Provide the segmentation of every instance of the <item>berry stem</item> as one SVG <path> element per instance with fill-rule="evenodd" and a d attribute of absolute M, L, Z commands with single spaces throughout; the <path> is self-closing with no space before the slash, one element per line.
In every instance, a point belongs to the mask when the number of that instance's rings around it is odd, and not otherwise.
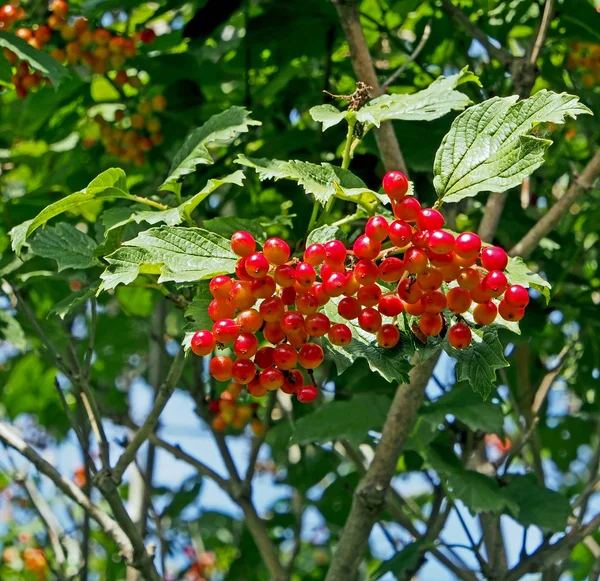
<path fill-rule="evenodd" d="M 160 210 L 164 210 L 168 209 L 168 206 L 150 199 L 142 196 L 132 195 L 132 198 L 136 201 L 143 204 L 156 208 Z"/>
<path fill-rule="evenodd" d="M 316 224 L 317 220 L 318 212 L 320 204 L 318 200 L 315 199 L 313 206 L 311 217 L 309 223 L 307 230 L 307 232 L 311 232 L 314 228 Z"/>

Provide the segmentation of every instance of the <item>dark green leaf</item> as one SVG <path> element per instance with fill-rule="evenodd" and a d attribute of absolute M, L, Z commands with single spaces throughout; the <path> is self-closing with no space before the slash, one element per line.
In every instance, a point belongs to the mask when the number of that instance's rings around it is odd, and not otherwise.
<path fill-rule="evenodd" d="M 418 540 L 407 545 L 390 559 L 382 563 L 374 573 L 369 577 L 369 581 L 376 581 L 380 579 L 384 576 L 389 573 L 393 574 L 396 579 L 403 579 L 406 572 L 418 567 L 418 566 L 427 546 L 426 542 L 422 540 Z"/>

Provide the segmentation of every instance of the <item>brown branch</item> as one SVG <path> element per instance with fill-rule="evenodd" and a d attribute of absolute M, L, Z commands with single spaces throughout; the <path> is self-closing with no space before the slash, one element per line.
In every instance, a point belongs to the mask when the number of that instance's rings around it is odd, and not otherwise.
<path fill-rule="evenodd" d="M 509 255 L 514 256 L 521 256 L 526 259 L 538 245 L 542 238 L 554 229 L 580 195 L 591 188 L 600 174 L 600 149 L 599 149 L 580 174 L 575 179 L 567 191 L 546 213 L 520 241 L 509 251 Z"/>
<path fill-rule="evenodd" d="M 379 443 L 372 462 L 354 493 L 352 505 L 326 577 L 326 581 L 346 581 L 353 578 L 364 555 L 371 530 L 385 509 L 387 496 L 398 461 L 416 418 L 418 409 L 423 399 L 426 386 L 439 356 L 435 355 L 423 363 L 415 366 L 410 372 L 410 383 L 399 386 L 387 416 Z"/>
<path fill-rule="evenodd" d="M 121 481 L 124 473 L 127 468 L 134 460 L 139 449 L 154 430 L 159 420 L 159 418 L 174 390 L 183 370 L 185 363 L 185 354 L 183 349 L 180 349 L 172 363 L 166 378 L 159 389 L 152 408 L 143 424 L 135 434 L 125 450 L 119 459 L 112 473 L 112 479 L 118 485 Z"/>
<path fill-rule="evenodd" d="M 487 200 L 482 219 L 479 226 L 478 234 L 484 242 L 491 242 L 493 239 L 497 230 L 505 204 L 507 195 L 506 191 L 501 193 L 490 193 Z"/>
<path fill-rule="evenodd" d="M 529 58 L 529 62 L 534 65 L 538 58 L 544 43 L 545 42 L 554 11 L 554 0 L 546 0 L 545 2 L 544 11 L 540 22 L 536 39 L 532 47 L 531 53 Z"/>
<path fill-rule="evenodd" d="M 383 92 L 379 84 L 373 63 L 360 21 L 358 6 L 358 0 L 331 0 L 335 6 L 350 49 L 352 65 L 357 79 L 373 87 L 372 96 L 380 96 Z M 380 128 L 375 130 L 375 137 L 384 167 L 387 171 L 397 169 L 408 175 L 407 169 L 392 123 L 388 121 L 381 124 Z"/>

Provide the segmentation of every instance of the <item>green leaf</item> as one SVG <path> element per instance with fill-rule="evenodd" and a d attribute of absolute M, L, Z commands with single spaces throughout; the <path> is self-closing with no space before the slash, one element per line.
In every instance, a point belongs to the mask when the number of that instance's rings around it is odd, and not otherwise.
<path fill-rule="evenodd" d="M 250 118 L 247 110 L 241 107 L 234 106 L 210 118 L 205 124 L 191 132 L 180 149 L 174 156 L 169 175 L 160 187 L 161 190 L 174 191 L 177 182 L 187 175 L 195 171 L 196 166 L 200 164 L 210 164 L 214 163 L 207 146 L 219 142 L 230 142 L 241 134 L 248 131 L 250 126 L 262 125 L 261 123 Z"/>
<path fill-rule="evenodd" d="M 37 233 L 30 243 L 31 250 L 36 255 L 52 259 L 57 262 L 59 272 L 68 269 L 85 269 L 100 265 L 94 256 L 94 252 L 97 246 L 93 239 L 70 224 L 66 223 L 60 223 L 53 227 L 49 227 Z"/>
<path fill-rule="evenodd" d="M 339 316 L 337 309 L 337 305 L 340 299 L 332 299 L 324 308 L 324 312 L 330 319 L 332 323 L 344 323 L 351 329 L 353 336 L 351 343 L 344 347 L 335 346 L 324 338 L 323 345 L 325 352 L 332 357 L 339 374 L 343 373 L 349 367 L 359 358 L 366 359 L 371 370 L 377 372 L 389 382 L 405 382 L 409 380 L 408 374 L 412 366 L 403 353 L 402 343 L 392 349 L 382 349 L 376 342 L 376 336 L 361 329 L 358 325 Z M 384 316 L 385 322 L 389 322 L 388 318 Z"/>
<path fill-rule="evenodd" d="M 136 200 L 136 197 L 129 194 L 125 174 L 123 170 L 116 168 L 111 168 L 97 176 L 83 191 L 72 194 L 56 202 L 49 205 L 34 218 L 14 227 L 10 232 L 13 250 L 18 253 L 29 236 L 38 228 L 54 217 L 68 211 L 73 211 L 88 203 L 106 199 L 121 198 Z"/>
<path fill-rule="evenodd" d="M 403 579 L 406 573 L 411 570 L 416 568 L 419 564 L 422 557 L 428 546 L 426 542 L 422 540 L 417 540 L 407 545 L 390 559 L 381 563 L 377 570 L 369 577 L 369 581 L 377 581 L 389 573 L 393 574 L 396 579 Z"/>
<path fill-rule="evenodd" d="M 296 444 L 305 444 L 313 442 L 323 443 L 340 438 L 347 438 L 355 444 L 362 443 L 368 430 L 375 429 L 380 429 L 385 421 L 390 404 L 390 399 L 382 395 L 359 394 L 347 401 L 333 401 L 324 404 L 311 413 L 302 417 L 296 421 L 295 430 L 292 436 L 292 442 Z"/>
<path fill-rule="evenodd" d="M 376 98 L 358 110 L 355 114 L 358 121 L 369 126 L 379 127 L 382 122 L 390 120 L 421 121 L 433 120 L 441 117 L 454 110 L 462 110 L 470 104 L 471 100 L 464 94 L 454 89 L 465 82 L 474 82 L 481 86 L 477 76 L 466 68 L 459 73 L 448 77 L 441 76 L 425 89 L 412 94 L 387 94 Z M 339 123 L 349 115 L 347 111 L 341 112 L 331 105 L 322 105 L 311 108 L 310 113 L 315 121 L 323 123 L 323 131 Z"/>
<path fill-rule="evenodd" d="M 572 513 L 572 509 L 567 497 L 552 490 L 540 486 L 532 475 L 516 475 L 505 489 L 505 493 L 519 506 L 518 514 L 514 515 L 518 522 L 525 526 L 534 525 L 553 532 L 560 532 L 564 530 Z"/>
<path fill-rule="evenodd" d="M 487 512 L 500 512 L 506 510 L 518 515 L 519 507 L 500 487 L 497 481 L 479 472 L 464 469 L 461 463 L 452 450 L 432 444 L 424 452 L 428 462 L 435 471 L 446 480 L 446 484 L 454 497 L 460 499 L 469 509 L 472 513 Z"/>
<path fill-rule="evenodd" d="M 173 281 L 178 282 L 188 282 L 211 278 L 216 275 L 234 272 L 238 257 L 231 250 L 229 240 L 202 229 L 163 226 L 142 232 L 135 238 L 124 243 L 122 247 L 105 258 L 109 265 L 100 277 L 103 281 L 100 289 L 107 290 L 114 288 L 120 284 L 130 284 L 141 274 L 160 275 L 159 282 Z"/>
<path fill-rule="evenodd" d="M 437 424 L 442 422 L 447 414 L 453 415 L 459 420 L 475 431 L 480 430 L 486 433 L 502 433 L 504 420 L 501 407 L 488 401 L 484 401 L 480 395 L 472 390 L 465 384 L 457 383 L 451 390 L 433 403 L 422 410 L 422 414 L 429 420 Z"/>
<path fill-rule="evenodd" d="M 203 221 L 203 226 L 205 229 L 218 234 L 226 238 L 231 238 L 232 234 L 238 231 L 246 231 L 253 235 L 253 236 L 260 244 L 266 240 L 266 234 L 264 228 L 258 220 L 252 220 L 231 216 L 219 217 Z"/>
<path fill-rule="evenodd" d="M 548 303 L 550 299 L 551 284 L 539 275 L 532 272 L 522 258 L 518 257 L 509 257 L 509 262 L 505 270 L 511 284 L 519 284 L 527 288 L 533 288 L 540 292 Z"/>
<path fill-rule="evenodd" d="M 15 317 L 10 314 L 5 310 L 0 310 L 0 342 L 5 341 L 11 344 L 21 352 L 25 351 L 27 344 L 26 336 L 20 324 Z"/>
<path fill-rule="evenodd" d="M 342 231 L 338 227 L 330 225 L 325 225 L 311 231 L 308 236 L 306 242 L 306 246 L 313 245 L 311 244 L 319 243 L 323 244 L 329 241 L 337 239 L 342 239 L 343 235 Z"/>
<path fill-rule="evenodd" d="M 477 333 L 473 333 L 473 342 L 469 348 L 462 350 L 455 349 L 446 342 L 442 343 L 444 350 L 457 361 L 456 370 L 456 375 L 458 383 L 464 381 L 470 384 L 471 388 L 486 400 L 496 383 L 496 370 L 504 367 L 508 367 L 508 363 L 504 357 L 502 345 L 498 339 L 497 330 L 485 328 L 482 338 Z"/>
<path fill-rule="evenodd" d="M 49 54 L 47 52 L 33 48 L 27 42 L 13 34 L 4 31 L 0 31 L 0 47 L 7 48 L 16 54 L 19 59 L 27 61 L 31 67 L 39 71 L 45 76 L 49 77 L 54 87 L 58 87 L 64 78 L 69 76 L 68 70 Z"/>
<path fill-rule="evenodd" d="M 79 290 L 74 292 L 64 299 L 53 305 L 48 314 L 48 318 L 52 315 L 56 315 L 63 319 L 72 311 L 84 303 L 95 295 L 100 285 L 100 281 L 95 281 L 94 283 Z"/>
<path fill-rule="evenodd" d="M 240 154 L 235 163 L 254 168 L 258 173 L 260 180 L 275 179 L 289 179 L 298 182 L 304 189 L 307 194 L 311 194 L 324 206 L 331 197 L 337 197 L 361 205 L 371 214 L 379 202 L 385 203 L 389 201 L 386 195 L 368 189 L 364 182 L 348 170 L 325 163 L 318 165 L 297 160 L 287 161 L 250 158 Z"/>
<path fill-rule="evenodd" d="M 580 114 L 591 114 L 590 110 L 579 102 L 579 98 L 565 93 L 558 94 L 542 89 L 530 98 L 518 101 L 516 96 L 502 98 L 496 97 L 470 108 L 456 118 L 437 152 L 434 164 L 434 184 L 438 197 L 445 202 L 455 202 L 483 191 L 501 192 L 518 185 L 544 162 L 544 153 L 551 144 L 552 140 L 542 139 L 531 134 L 537 124 L 547 122 L 562 124 L 567 116 L 575 118 Z"/>
<path fill-rule="evenodd" d="M 190 320 L 190 327 L 194 330 L 211 329 L 213 325 L 213 321 L 208 314 L 208 307 L 210 303 L 214 298 L 210 292 L 208 282 L 200 282 L 197 287 L 197 291 L 191 303 L 185 311 L 185 317 Z"/>
<path fill-rule="evenodd" d="M 1 52 L 0 54 L 0 82 L 4 84 L 12 84 L 12 68 L 10 64 Z"/>

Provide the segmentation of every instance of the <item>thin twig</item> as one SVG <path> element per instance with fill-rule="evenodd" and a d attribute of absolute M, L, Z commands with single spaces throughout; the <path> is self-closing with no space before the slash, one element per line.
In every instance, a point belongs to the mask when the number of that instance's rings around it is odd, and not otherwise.
<path fill-rule="evenodd" d="M 94 351 L 97 327 L 97 301 L 95 297 L 90 298 L 90 322 L 88 334 L 88 347 L 84 366 L 83 370 L 83 374 L 85 377 L 89 377 L 90 370 Z"/>
<path fill-rule="evenodd" d="M 530 64 L 535 64 L 538 58 L 547 36 L 547 33 L 552 19 L 554 8 L 554 0 L 546 0 L 545 3 L 543 15 L 539 27 L 537 36 L 532 48 L 529 60 Z"/>
<path fill-rule="evenodd" d="M 397 78 L 406 70 L 411 63 L 415 61 L 423 50 L 431 34 L 432 27 L 431 24 L 431 20 L 429 20 L 424 29 L 423 34 L 418 44 L 405 62 L 393 73 L 389 77 L 381 86 L 382 91 L 386 91 L 388 87 L 392 85 Z"/>
<path fill-rule="evenodd" d="M 244 487 L 250 487 L 255 472 L 257 459 L 261 448 L 265 440 L 267 432 L 271 426 L 272 422 L 272 414 L 277 398 L 277 392 L 273 391 L 269 396 L 265 407 L 264 430 L 263 435 L 253 438 L 247 471 L 244 481 Z"/>

